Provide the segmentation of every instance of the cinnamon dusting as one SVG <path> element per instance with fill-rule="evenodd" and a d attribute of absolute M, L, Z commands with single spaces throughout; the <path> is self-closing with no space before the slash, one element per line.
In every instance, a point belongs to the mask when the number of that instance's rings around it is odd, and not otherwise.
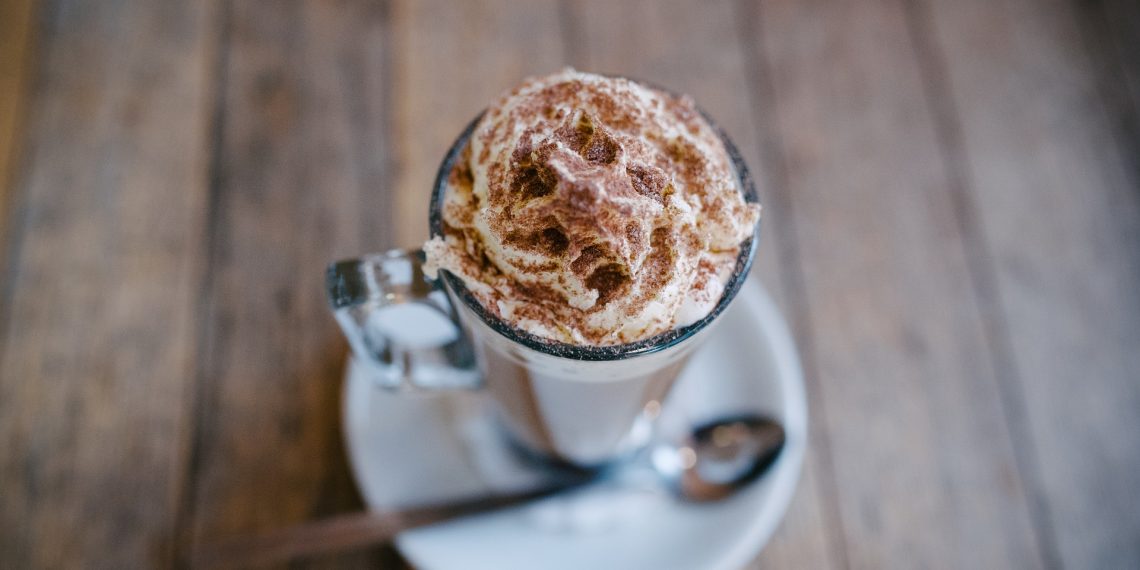
<path fill-rule="evenodd" d="M 488 110 L 449 177 L 449 191 L 445 197 L 443 243 L 428 242 L 428 266 L 448 269 L 463 279 L 481 302 L 494 314 L 539 335 L 566 342 L 601 345 L 631 342 L 678 326 L 677 312 L 684 302 L 713 306 L 720 294 L 718 275 L 730 272 L 739 243 L 752 234 L 760 208 L 742 200 L 733 168 L 721 141 L 687 97 L 676 97 L 624 80 L 569 71 L 530 80 L 498 99 Z"/>

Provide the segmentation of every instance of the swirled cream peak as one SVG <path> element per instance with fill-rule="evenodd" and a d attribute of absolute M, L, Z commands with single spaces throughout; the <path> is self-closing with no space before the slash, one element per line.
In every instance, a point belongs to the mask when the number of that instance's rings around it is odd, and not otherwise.
<path fill-rule="evenodd" d="M 733 271 L 740 244 L 753 234 L 760 207 L 743 201 L 734 169 L 720 138 L 687 97 L 675 97 L 626 79 L 606 77 L 567 69 L 553 75 L 528 80 L 493 103 L 477 125 L 466 149 L 452 172 L 442 206 L 443 234 L 425 244 L 428 275 L 444 268 L 461 278 L 489 312 L 521 329 L 549 339 L 576 344 L 611 345 L 640 340 L 699 320 L 719 302 L 726 278 Z"/>

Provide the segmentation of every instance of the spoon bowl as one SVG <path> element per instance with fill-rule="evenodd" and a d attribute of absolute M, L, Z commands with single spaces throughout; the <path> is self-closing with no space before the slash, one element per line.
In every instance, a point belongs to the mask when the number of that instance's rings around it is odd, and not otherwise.
<path fill-rule="evenodd" d="M 786 431 L 780 423 L 768 417 L 746 415 L 727 418 L 698 426 L 678 450 L 683 459 L 682 469 L 674 482 L 675 493 L 682 499 L 693 502 L 705 502 L 725 499 L 763 474 L 773 465 L 786 443 Z"/>

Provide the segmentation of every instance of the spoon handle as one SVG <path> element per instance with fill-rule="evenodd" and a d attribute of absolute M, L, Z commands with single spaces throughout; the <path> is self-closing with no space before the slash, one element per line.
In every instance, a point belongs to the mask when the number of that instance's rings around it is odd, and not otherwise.
<path fill-rule="evenodd" d="M 355 549 L 389 542 L 402 531 L 466 516 L 495 511 L 535 500 L 565 490 L 567 486 L 558 486 L 517 494 L 491 497 L 463 503 L 385 512 L 366 511 L 339 515 L 269 531 L 258 535 L 226 539 L 194 548 L 190 555 L 189 566 L 193 568 L 240 568 L 283 562 L 323 554 Z"/>

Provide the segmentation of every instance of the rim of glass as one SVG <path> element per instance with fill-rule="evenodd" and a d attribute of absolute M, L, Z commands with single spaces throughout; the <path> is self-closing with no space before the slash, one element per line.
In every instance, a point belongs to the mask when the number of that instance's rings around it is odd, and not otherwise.
<path fill-rule="evenodd" d="M 700 320 L 635 342 L 613 345 L 582 345 L 567 343 L 543 337 L 515 327 L 491 314 L 457 276 L 446 270 L 441 270 L 441 277 L 458 298 L 491 329 L 510 340 L 533 350 L 557 357 L 585 361 L 605 361 L 620 360 L 660 352 L 691 338 L 714 321 L 725 309 L 736 295 L 746 279 L 755 256 L 761 222 L 758 221 L 751 236 L 742 243 L 733 271 L 716 306 Z M 478 114 L 463 130 L 446 154 L 438 170 L 429 207 L 429 223 L 432 236 L 442 236 L 442 220 L 441 205 L 451 171 L 485 112 Z M 722 128 L 702 109 L 697 107 L 701 116 L 720 138 L 736 172 L 741 194 L 747 203 L 758 203 L 759 199 L 752 176 L 738 150 Z M 647 83 L 641 83 L 671 96 L 675 94 Z"/>

